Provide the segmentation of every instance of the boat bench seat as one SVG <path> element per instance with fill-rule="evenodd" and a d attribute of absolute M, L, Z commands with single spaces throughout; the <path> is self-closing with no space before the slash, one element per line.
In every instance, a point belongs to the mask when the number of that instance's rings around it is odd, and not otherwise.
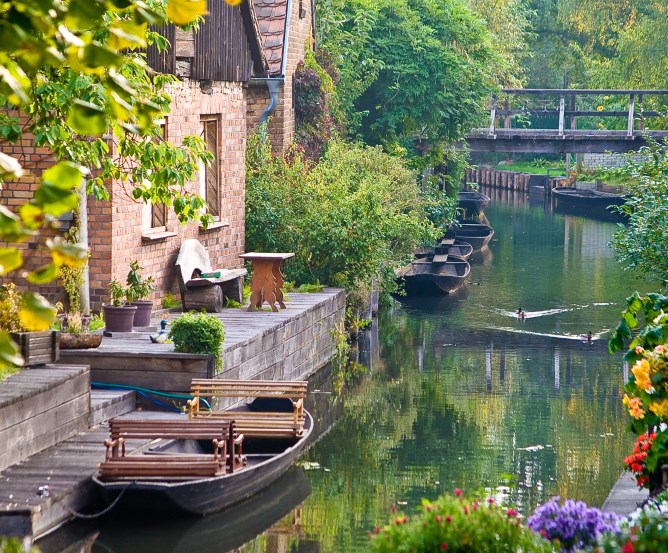
<path fill-rule="evenodd" d="M 142 476 L 211 476 L 233 471 L 245 464 L 242 448 L 243 435 L 237 433 L 234 421 L 227 419 L 207 420 L 143 419 L 117 418 L 109 421 L 110 438 L 105 441 L 106 451 L 105 461 L 100 465 L 100 478 L 107 478 Z M 213 452 L 204 454 L 145 453 L 134 455 L 126 455 L 126 442 L 130 439 L 168 439 L 211 440 Z"/>
<path fill-rule="evenodd" d="M 189 419 L 194 420 L 227 418 L 234 420 L 238 431 L 247 436 L 299 437 L 303 434 L 305 418 L 303 405 L 307 390 L 307 381 L 232 380 L 214 379 L 193 379 L 191 385 L 192 399 L 188 401 Z M 202 408 L 202 398 L 213 406 L 219 398 L 255 399 L 248 409 L 219 410 Z"/>

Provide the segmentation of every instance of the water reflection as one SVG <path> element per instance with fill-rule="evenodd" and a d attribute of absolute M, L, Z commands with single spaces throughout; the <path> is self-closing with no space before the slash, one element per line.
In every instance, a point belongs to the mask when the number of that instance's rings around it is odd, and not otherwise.
<path fill-rule="evenodd" d="M 610 328 L 616 325 L 626 296 L 641 285 L 620 271 L 607 244 L 615 229 L 614 224 L 563 216 L 527 203 L 523 195 L 506 192 L 485 191 L 494 199 L 486 214 L 495 229 L 495 239 L 473 267 L 469 284 L 450 296 L 423 298 L 401 298 L 393 309 L 387 310 L 360 341 L 356 359 L 367 367 L 350 380 L 322 371 L 312 377 L 309 404 L 320 437 L 305 456 L 312 493 L 297 512 L 292 501 L 279 502 L 289 515 L 278 526 L 240 546 L 244 521 L 228 528 L 226 534 L 238 541 L 230 545 L 245 553 L 307 552 L 334 553 L 367 551 L 369 529 L 388 520 L 392 505 L 412 513 L 424 497 L 433 498 L 456 487 L 471 490 L 486 486 L 498 498 L 507 497 L 527 513 L 553 495 L 576 498 L 600 506 L 619 474 L 631 440 L 624 432 L 625 416 L 619 400 L 629 372 L 621 357 L 608 355 L 606 340 Z M 144 551 L 163 551 L 162 543 L 136 538 L 134 532 L 104 527 L 99 542 L 117 553 L 142 542 Z M 163 546 L 168 552 L 189 541 L 194 551 L 209 547 L 194 540 L 220 530 L 163 528 L 162 532 L 176 531 Z M 515 316 L 519 305 L 528 312 L 524 321 Z M 594 339 L 589 344 L 585 336 L 591 331 Z"/>

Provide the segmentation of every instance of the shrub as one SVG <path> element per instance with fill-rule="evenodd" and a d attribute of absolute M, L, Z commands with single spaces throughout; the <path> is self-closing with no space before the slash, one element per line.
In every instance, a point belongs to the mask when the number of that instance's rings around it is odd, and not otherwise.
<path fill-rule="evenodd" d="M 620 524 L 620 531 L 614 534 L 603 535 L 599 541 L 599 551 L 606 553 L 654 553 L 668 551 L 668 525 L 666 521 L 668 516 L 665 507 L 655 504 L 649 504 L 631 514 L 629 519 Z"/>
<path fill-rule="evenodd" d="M 372 551 L 376 553 L 395 553 L 399 552 L 432 553 L 437 551 L 494 553 L 499 552 L 547 552 L 554 551 L 550 543 L 521 524 L 516 510 L 499 506 L 491 498 L 486 500 L 466 500 L 457 489 L 458 496 L 445 495 L 434 502 L 424 500 L 419 514 L 413 517 L 397 514 L 390 523 L 383 528 L 376 528 L 372 533 Z"/>
<path fill-rule="evenodd" d="M 539 507 L 527 521 L 527 527 L 545 538 L 559 543 L 563 552 L 574 552 L 596 544 L 598 539 L 605 533 L 614 533 L 618 531 L 621 517 L 613 513 L 604 513 L 593 507 L 589 507 L 583 502 L 569 499 L 560 504 L 560 497 L 553 497 L 551 500 Z"/>
<path fill-rule="evenodd" d="M 127 275 L 126 282 L 127 286 L 126 291 L 126 296 L 129 303 L 147 300 L 150 295 L 155 289 L 154 281 L 152 275 L 145 278 L 140 274 L 144 268 L 140 266 L 138 261 L 137 260 L 130 262 L 130 270 Z"/>
<path fill-rule="evenodd" d="M 224 338 L 224 324 L 214 315 L 191 312 L 182 315 L 170 324 L 169 338 L 174 344 L 174 350 L 178 352 L 197 354 L 208 354 L 214 356 L 217 370 L 222 368 L 222 346 Z"/>

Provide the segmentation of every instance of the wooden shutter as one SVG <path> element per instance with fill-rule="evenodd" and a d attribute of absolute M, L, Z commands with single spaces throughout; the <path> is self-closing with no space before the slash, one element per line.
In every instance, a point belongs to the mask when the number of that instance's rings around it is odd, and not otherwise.
<path fill-rule="evenodd" d="M 151 228 L 162 227 L 166 227 L 167 223 L 167 210 L 165 204 L 159 203 L 161 204 L 152 204 L 151 209 Z"/>
<path fill-rule="evenodd" d="M 204 134 L 206 145 L 209 150 L 213 155 L 213 160 L 210 164 L 205 166 L 205 195 L 209 213 L 215 217 L 220 217 L 220 192 L 219 169 L 218 127 L 218 120 L 204 120 Z"/>

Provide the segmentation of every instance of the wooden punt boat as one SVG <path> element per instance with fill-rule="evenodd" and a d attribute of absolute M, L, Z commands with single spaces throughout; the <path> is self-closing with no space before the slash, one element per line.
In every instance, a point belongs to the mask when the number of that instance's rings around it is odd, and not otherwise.
<path fill-rule="evenodd" d="M 617 194 L 613 194 L 590 189 L 579 189 L 571 187 L 555 187 L 551 192 L 555 200 L 555 208 L 559 211 L 578 215 L 589 216 L 600 219 L 622 219 L 621 214 L 611 209 L 611 206 L 622 206 L 626 201 L 626 196 Z"/>
<path fill-rule="evenodd" d="M 489 225 L 469 220 L 465 220 L 458 223 L 458 226 L 451 228 L 446 234 L 445 239 L 452 238 L 468 243 L 473 247 L 473 251 L 479 251 L 488 245 L 494 233 L 493 228 Z"/>
<path fill-rule="evenodd" d="M 472 218 L 480 216 L 484 210 L 490 203 L 490 198 L 486 195 L 480 192 L 470 191 L 460 191 L 458 194 L 458 207 L 465 212 L 465 217 Z"/>
<path fill-rule="evenodd" d="M 115 517 L 107 521 L 101 529 L 93 547 L 93 551 L 133 553 L 146 553 L 152 551 L 163 553 L 220 553 L 224 551 L 235 551 L 280 520 L 307 499 L 311 492 L 310 484 L 303 470 L 293 467 L 278 479 L 255 495 L 221 512 L 202 517 L 187 517 L 171 520 L 166 525 L 164 518 L 147 518 L 148 512 L 141 517 Z"/>
<path fill-rule="evenodd" d="M 473 252 L 473 246 L 467 242 L 460 240 L 443 238 L 434 246 L 434 253 L 437 255 L 451 255 L 462 258 L 467 261 Z"/>
<path fill-rule="evenodd" d="M 246 437 L 243 442 L 243 451 L 248 463 L 233 472 L 211 477 L 179 478 L 157 477 L 125 478 L 117 480 L 103 480 L 96 476 L 92 477 L 105 500 L 111 504 L 120 497 L 118 507 L 127 510 L 160 514 L 186 513 L 200 515 L 221 511 L 255 494 L 276 480 L 288 470 L 303 450 L 313 429 L 313 420 L 310 414 L 304 410 L 305 418 L 303 433 L 299 438 L 286 438 L 255 436 Z M 141 455 L 180 454 L 188 455 L 209 453 L 212 446 L 208 440 L 172 440 Z"/>
<path fill-rule="evenodd" d="M 410 296 L 444 294 L 452 293 L 463 285 L 470 272 L 470 265 L 465 259 L 452 255 L 435 255 L 431 258 L 418 259 L 397 272 L 398 279 L 404 283 L 406 293 Z"/>

